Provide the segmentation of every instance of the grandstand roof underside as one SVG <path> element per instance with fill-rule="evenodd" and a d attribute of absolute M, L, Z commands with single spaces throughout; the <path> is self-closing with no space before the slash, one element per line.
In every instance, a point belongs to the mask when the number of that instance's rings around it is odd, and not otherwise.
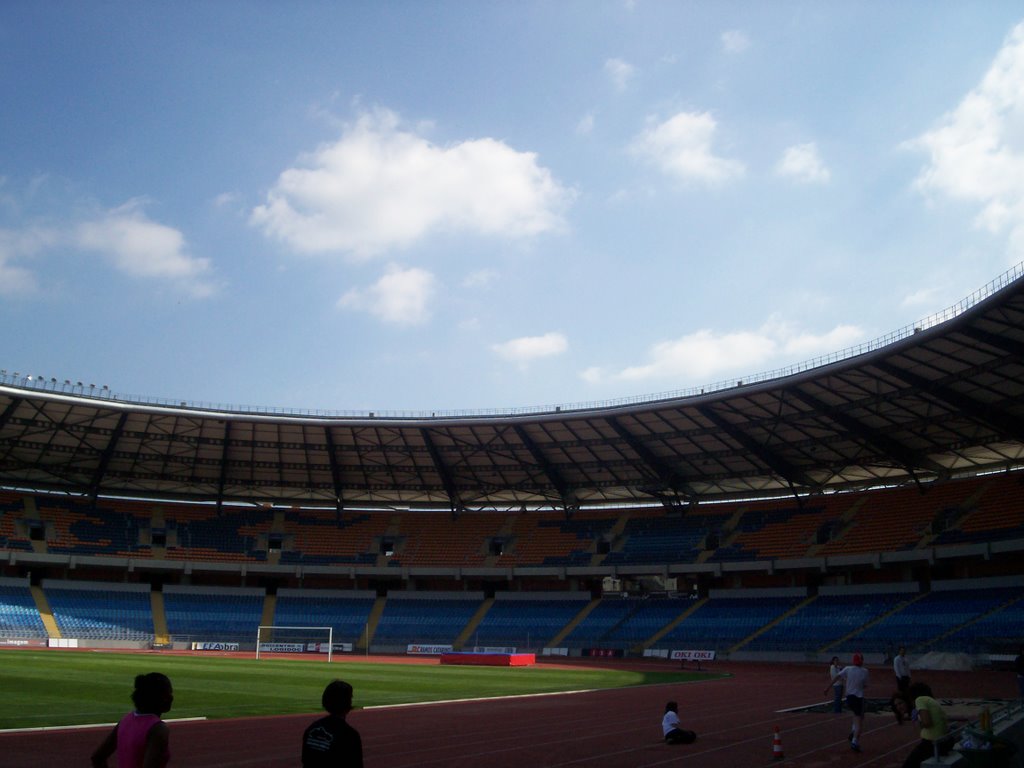
<path fill-rule="evenodd" d="M 328 418 L 157 406 L 0 384 L 0 485 L 89 495 L 335 506 L 346 508 L 401 506 L 462 509 L 689 502 L 822 492 L 884 484 L 923 483 L 953 475 L 1019 465 L 1024 457 L 1024 280 L 1019 278 L 954 318 L 873 351 L 792 375 L 697 396 L 618 406 L 534 414 L 433 418 Z"/>

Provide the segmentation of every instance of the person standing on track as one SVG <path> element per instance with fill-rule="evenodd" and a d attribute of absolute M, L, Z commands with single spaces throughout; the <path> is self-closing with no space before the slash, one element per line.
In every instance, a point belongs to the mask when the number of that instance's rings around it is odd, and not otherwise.
<path fill-rule="evenodd" d="M 831 681 L 833 685 L 841 679 L 845 682 L 846 692 L 846 703 L 853 716 L 853 720 L 849 737 L 851 748 L 854 752 L 860 752 L 860 736 L 862 731 L 865 706 L 864 692 L 868 682 L 869 672 L 863 665 L 863 655 L 858 652 L 853 654 L 852 665 L 846 666 L 835 675 Z"/>
<path fill-rule="evenodd" d="M 841 669 L 839 658 L 833 655 L 829 669 L 829 678 L 832 682 L 833 700 L 833 712 L 840 715 L 842 711 L 842 702 L 844 686 L 842 680 L 835 680 Z"/>
<path fill-rule="evenodd" d="M 899 691 L 905 691 L 910 687 L 911 675 L 910 664 L 906 657 L 906 650 L 904 646 L 900 646 L 898 652 L 893 661 L 893 669 Z"/>
<path fill-rule="evenodd" d="M 363 768 L 363 758 L 361 736 L 345 719 L 352 708 L 353 689 L 350 684 L 341 680 L 335 680 L 327 685 L 322 695 L 322 707 L 329 714 L 312 723 L 303 734 L 301 757 L 303 768 Z"/>
<path fill-rule="evenodd" d="M 94 768 L 107 768 L 109 757 L 116 752 L 118 768 L 165 768 L 170 760 L 168 728 L 160 716 L 170 710 L 173 702 L 173 689 L 170 679 L 162 673 L 153 672 L 135 677 L 134 690 L 131 696 L 135 709 L 124 716 L 92 754 L 91 763 Z"/>

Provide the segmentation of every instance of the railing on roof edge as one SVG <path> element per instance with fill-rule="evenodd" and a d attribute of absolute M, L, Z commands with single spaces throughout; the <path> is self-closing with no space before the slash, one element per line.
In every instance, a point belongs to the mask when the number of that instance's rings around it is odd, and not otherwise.
<path fill-rule="evenodd" d="M 565 413 L 644 404 L 711 394 L 744 385 L 759 383 L 785 377 L 868 353 L 955 318 L 1024 275 L 1024 261 L 946 309 L 875 339 L 789 366 L 746 376 L 742 376 L 698 387 L 604 400 L 564 404 L 485 409 L 467 409 L 420 411 L 392 410 L 358 410 L 297 409 L 271 406 L 254 406 L 178 400 L 150 396 L 117 394 L 106 385 L 85 384 L 81 382 L 0 370 L 0 384 L 128 404 L 159 406 L 238 414 L 331 418 L 405 419 L 491 417 Z"/>

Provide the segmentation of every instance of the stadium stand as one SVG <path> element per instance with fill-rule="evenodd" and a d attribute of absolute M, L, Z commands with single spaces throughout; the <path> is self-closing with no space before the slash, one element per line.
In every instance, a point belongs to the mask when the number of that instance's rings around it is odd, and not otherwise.
<path fill-rule="evenodd" d="M 336 641 L 364 647 L 368 638 L 379 651 L 398 652 L 413 644 L 465 645 L 540 649 L 553 643 L 577 652 L 596 648 L 638 653 L 641 648 L 701 647 L 732 654 L 781 653 L 807 658 L 857 651 L 889 656 L 901 644 L 918 654 L 933 650 L 979 654 L 1014 650 L 1024 629 L 1024 581 L 1019 577 L 978 580 L 965 589 L 963 581 L 939 582 L 927 593 L 903 583 L 824 588 L 818 596 L 807 597 L 804 588 L 713 590 L 709 599 L 606 597 L 592 602 L 582 593 L 498 593 L 492 601 L 477 593 L 391 591 L 384 601 L 372 592 L 280 588 L 272 616 L 266 614 L 267 593 L 257 588 L 166 586 L 163 591 L 167 628 L 176 642 L 209 641 L 253 644 L 255 626 L 268 621 L 279 626 L 333 626 Z M 42 585 L 61 636 L 97 641 L 153 641 L 157 619 L 150 607 L 151 594 L 145 585 L 48 580 Z M 0 638 L 45 638 L 48 634 L 26 581 L 0 578 Z M 375 622 L 374 605 L 384 607 Z"/>
<path fill-rule="evenodd" d="M 23 520 L 23 506 L 22 497 L 18 494 L 0 491 L 0 549 L 10 551 L 33 551 L 27 528 Z M 18 530 L 18 523 L 22 525 L 22 531 Z"/>
<path fill-rule="evenodd" d="M 691 647 L 712 644 L 716 648 L 727 650 L 776 620 L 805 599 L 805 591 L 799 588 L 768 590 L 713 590 L 708 600 L 664 636 L 663 641 Z"/>
<path fill-rule="evenodd" d="M 456 517 L 445 513 L 428 512 L 424 513 L 407 513 L 394 520 L 394 542 L 396 546 L 391 562 L 396 566 L 417 566 L 463 567 L 484 566 L 491 553 L 487 546 L 489 541 L 497 538 L 505 521 L 505 516 L 485 513 L 465 513 Z"/>
<path fill-rule="evenodd" d="M 460 634 L 480 607 L 483 599 L 483 593 L 421 592 L 394 591 L 389 593 L 373 639 L 376 644 L 404 651 L 408 644 L 445 644 L 454 645 Z"/>
<path fill-rule="evenodd" d="M 1018 652 L 1024 632 L 1024 584 L 1020 584 L 1012 590 L 1008 598 L 994 609 L 977 617 L 973 621 L 969 620 L 949 633 L 932 639 L 920 650 L 940 650 L 973 654 L 990 653 L 1012 655 Z"/>
<path fill-rule="evenodd" d="M 379 548 L 375 551 L 374 542 L 379 543 L 391 524 L 390 516 L 385 514 L 356 513 L 340 516 L 334 513 L 329 513 L 289 509 L 284 512 L 282 530 L 286 547 L 280 556 L 280 562 L 290 564 L 376 564 Z"/>
<path fill-rule="evenodd" d="M 951 592 L 934 592 L 922 594 L 915 600 L 897 610 L 883 616 L 854 634 L 844 643 L 847 648 L 870 652 L 889 651 L 902 644 L 912 647 L 920 645 L 993 609 L 1006 600 L 1009 596 L 1000 594 L 978 595 L 972 590 Z"/>
<path fill-rule="evenodd" d="M 1019 473 L 1011 474 L 1001 473 L 982 477 L 969 481 L 964 481 L 966 485 L 976 486 L 976 490 L 958 506 L 948 510 L 949 514 L 941 518 L 941 530 L 937 532 L 933 544 L 946 545 L 996 541 L 1018 535 L 1024 527 L 1024 483 Z"/>
<path fill-rule="evenodd" d="M 562 644 L 570 648 L 593 648 L 605 646 L 609 643 L 610 633 L 629 619 L 645 601 L 627 596 L 621 599 L 603 598 L 585 615 L 565 637 Z"/>
<path fill-rule="evenodd" d="M 794 649 L 808 652 L 818 650 L 863 650 L 856 644 L 839 645 L 845 638 L 914 600 L 918 594 L 917 585 L 896 583 L 855 587 L 822 587 L 817 597 L 790 614 L 780 618 L 755 638 L 743 646 L 746 651 L 782 651 Z"/>
<path fill-rule="evenodd" d="M 930 542 L 933 522 L 938 514 L 961 503 L 977 489 L 976 479 L 952 483 L 939 483 L 931 486 L 925 495 L 913 488 L 889 489 L 883 494 L 862 494 L 854 516 L 840 535 L 822 546 L 816 553 L 822 556 L 872 552 L 910 550 Z"/>
<path fill-rule="evenodd" d="M 609 541 L 612 535 L 612 531 L 622 514 L 620 510 L 588 511 L 569 518 L 560 513 L 515 514 L 509 517 L 501 533 L 509 543 L 499 562 L 523 566 L 541 565 L 546 566 L 589 565 L 598 556 L 598 542 Z"/>
<path fill-rule="evenodd" d="M 363 638 L 377 595 L 370 591 L 312 590 L 303 589 L 282 588 L 277 591 L 273 624 L 280 626 L 331 626 L 334 631 L 334 642 L 357 644 Z"/>
<path fill-rule="evenodd" d="M 817 534 L 823 527 L 842 517 L 843 507 L 849 505 L 850 499 L 846 498 L 837 503 L 832 499 L 816 499 L 802 507 L 789 502 L 771 502 L 761 505 L 748 505 L 741 517 L 735 533 L 712 559 L 717 561 L 741 559 L 769 559 L 806 557 L 818 543 Z"/>
<path fill-rule="evenodd" d="M 471 637 L 471 645 L 479 646 L 509 647 L 523 649 L 541 649 L 553 638 L 589 604 L 589 596 L 574 592 L 551 594 L 525 593 L 497 593 L 489 610 L 476 627 Z"/>
<path fill-rule="evenodd" d="M 267 560 L 266 537 L 269 531 L 271 516 L 268 511 L 260 509 L 220 509 L 193 505 L 166 509 L 164 513 L 167 529 L 175 534 L 169 540 L 166 553 L 167 559 L 206 560 L 221 562 L 258 562 Z"/>
<path fill-rule="evenodd" d="M 27 581 L 0 577 L 0 639 L 39 639 L 47 637 L 47 633 Z"/>
<path fill-rule="evenodd" d="M 621 547 L 616 551 L 609 553 L 603 562 L 608 565 L 671 562 L 696 562 L 702 550 L 701 545 L 705 538 L 707 526 L 703 515 L 684 516 L 680 515 L 667 516 L 663 510 L 646 510 L 642 513 L 631 513 L 623 529 Z"/>
<path fill-rule="evenodd" d="M 91 504 L 73 500 L 61 500 L 37 496 L 36 506 L 41 519 L 45 519 L 48 524 L 47 550 L 52 553 L 95 555 L 134 556 L 138 551 L 139 531 L 137 518 L 129 512 L 120 510 L 93 509 Z"/>
<path fill-rule="evenodd" d="M 336 511 L 178 504 L 162 504 L 109 500 L 98 503 L 43 494 L 0 493 L 0 544 L 9 551 L 176 561 L 300 565 L 350 565 L 430 568 L 684 564 L 793 559 L 890 552 L 1019 539 L 1024 531 L 1024 487 L 1018 472 L 933 484 L 925 494 L 909 487 L 817 497 L 800 505 L 789 501 L 729 502 L 690 509 L 649 507 L 578 511 L 571 517 L 559 512 L 532 512 L 528 514 L 416 512 L 348 512 L 341 516 Z M 155 532 L 162 534 L 162 544 L 153 546 Z"/>
<path fill-rule="evenodd" d="M 207 587 L 180 585 L 166 585 L 163 590 L 167 627 L 172 638 L 187 641 L 229 642 L 250 641 L 255 642 L 256 629 L 262 622 L 265 591 L 259 588 L 231 587 Z"/>
<path fill-rule="evenodd" d="M 820 655 L 858 650 L 883 656 L 902 643 L 918 653 L 936 649 L 982 654 L 1014 647 L 1024 632 L 1023 588 L 1012 564 L 990 564 L 990 578 L 954 579 L 960 550 L 971 555 L 974 573 L 1004 546 L 1014 553 L 1024 530 L 1024 486 L 1021 473 L 1005 473 L 935 483 L 926 490 L 895 488 L 792 500 L 740 501 L 688 508 L 654 506 L 573 511 L 443 513 L 414 511 L 367 512 L 250 506 L 240 507 L 120 500 L 98 500 L 9 491 L 0 494 L 0 573 L 18 578 L 0 578 L 0 637 L 46 638 L 46 624 L 17 558 L 24 552 L 66 564 L 39 582 L 52 612 L 55 634 L 98 642 L 155 643 L 162 618 L 172 641 L 208 640 L 250 643 L 269 606 L 277 625 L 334 626 L 337 641 L 399 651 L 408 644 L 455 644 L 463 634 L 466 645 L 542 648 L 554 642 L 574 652 L 607 647 L 624 652 L 708 645 L 723 653 Z M 869 568 L 869 582 L 787 587 L 786 562 L 826 566 L 850 579 Z M 593 569 L 618 574 L 633 593 L 600 592 L 600 584 L 568 575 L 575 568 L 583 574 Z M 916 579 L 911 569 L 933 570 L 940 555 L 950 563 L 943 579 Z M 249 568 L 267 568 L 269 590 L 244 576 Z M 509 589 L 508 576 L 523 567 L 538 569 L 535 581 L 516 575 L 517 589 Z M 68 557 L 77 564 L 76 581 L 67 580 Z M 223 586 L 226 578 L 248 586 Z"/>
<path fill-rule="evenodd" d="M 45 580 L 41 585 L 62 636 L 84 639 L 109 640 L 154 641 L 154 629 L 149 586 L 140 584 L 109 583 L 99 584 L 94 582 Z"/>
<path fill-rule="evenodd" d="M 664 638 L 668 631 L 687 614 L 702 604 L 688 600 L 666 600 L 634 598 L 635 609 L 626 620 L 611 630 L 601 642 L 601 647 L 611 647 L 625 650 L 649 643 L 654 647 L 666 648 L 675 647 L 670 641 L 666 642 Z"/>

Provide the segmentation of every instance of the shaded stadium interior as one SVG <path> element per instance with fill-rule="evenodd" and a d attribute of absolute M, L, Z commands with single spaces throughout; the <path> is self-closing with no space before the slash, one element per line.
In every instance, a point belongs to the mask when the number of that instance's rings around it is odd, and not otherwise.
<path fill-rule="evenodd" d="M 807 658 L 855 648 L 881 654 L 904 642 L 920 654 L 933 649 L 997 655 L 1015 650 L 1024 634 L 1024 472 L 1024 282 L 1020 266 L 941 315 L 857 349 L 796 368 L 685 393 L 621 402 L 482 413 L 298 413 L 116 396 L 105 387 L 3 371 L 0 383 L 0 638 L 73 636 L 98 645 L 253 639 L 257 624 L 330 625 L 355 648 L 400 652 L 411 643 L 640 652 L 681 647 L 712 647 L 721 653 L 789 652 Z"/>

